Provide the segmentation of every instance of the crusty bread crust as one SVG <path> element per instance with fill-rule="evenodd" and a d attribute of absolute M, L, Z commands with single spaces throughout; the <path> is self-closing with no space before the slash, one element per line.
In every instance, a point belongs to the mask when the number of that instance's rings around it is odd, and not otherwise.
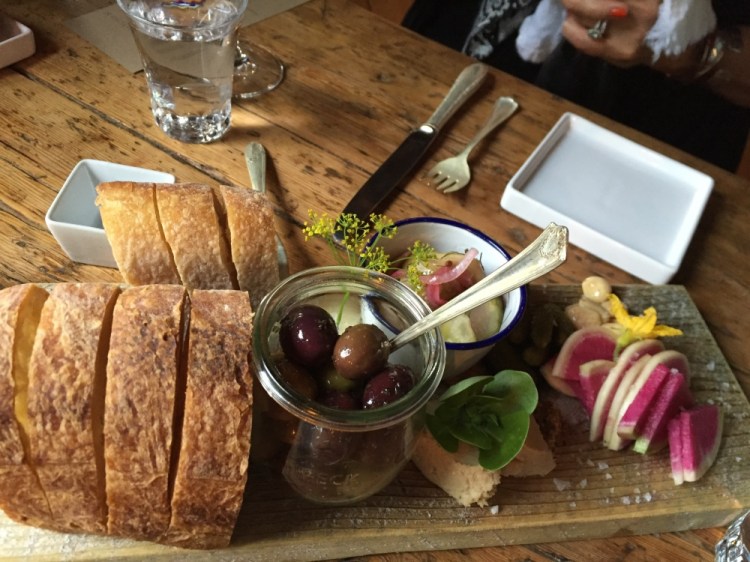
<path fill-rule="evenodd" d="M 252 305 L 256 307 L 264 295 L 279 283 L 279 269 L 276 238 L 273 212 L 264 195 L 257 192 L 242 188 L 222 185 L 219 189 L 226 215 L 231 243 L 231 251 L 240 289 L 250 292 Z"/>
<path fill-rule="evenodd" d="M 167 284 L 180 284 L 180 278 L 168 245 L 163 234 L 158 215 L 155 197 L 155 183 L 117 182 L 105 182 L 98 185 L 96 203 L 99 207 L 103 225 L 112 249 L 114 258 L 123 277 L 128 284 L 141 285 L 154 283 Z"/>
<path fill-rule="evenodd" d="M 48 503 L 31 461 L 29 447 L 27 405 L 28 362 L 42 309 L 48 294 L 38 286 L 28 284 L 13 286 L 0 291 L 0 506 L 7 515 L 18 522 L 46 528 L 58 529 L 52 518 Z"/>
<path fill-rule="evenodd" d="M 55 520 L 71 532 L 106 533 L 106 510 L 102 461 L 101 435 L 104 368 L 109 336 L 109 327 L 112 311 L 119 289 L 118 285 L 89 283 L 54 285 L 43 308 L 29 364 L 28 404 L 32 458 Z"/>
<path fill-rule="evenodd" d="M 227 241 L 224 236 L 217 211 L 213 191 L 209 186 L 192 183 L 181 184 L 156 184 L 155 189 L 158 212 L 163 232 L 171 251 L 183 285 L 190 289 L 237 289 L 237 283 Z"/>
<path fill-rule="evenodd" d="M 170 520 L 170 508 L 168 490 L 174 409 L 181 344 L 181 326 L 185 294 L 183 286 L 165 285 L 126 288 L 118 299 L 113 316 L 107 375 L 105 408 L 104 444 L 107 500 L 109 511 L 108 531 L 112 534 L 139 539 L 157 539 L 166 531 Z"/>
<path fill-rule="evenodd" d="M 173 491 L 171 524 L 163 542 L 188 548 L 220 548 L 228 546 L 241 505 L 247 477 L 252 417 L 252 381 L 249 361 L 253 315 L 247 293 L 235 291 L 193 291 L 191 295 L 190 322 L 188 341 L 187 377 L 180 451 Z"/>

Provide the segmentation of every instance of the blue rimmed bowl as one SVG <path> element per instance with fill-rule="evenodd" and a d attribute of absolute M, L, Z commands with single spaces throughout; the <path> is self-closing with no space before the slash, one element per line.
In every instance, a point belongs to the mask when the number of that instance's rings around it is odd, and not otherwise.
<path fill-rule="evenodd" d="M 479 253 L 478 257 L 486 275 L 492 272 L 511 259 L 507 251 L 494 239 L 477 229 L 457 221 L 434 217 L 416 217 L 396 222 L 397 234 L 391 239 L 382 238 L 378 243 L 392 259 L 401 255 L 417 240 L 430 245 L 438 252 L 464 252 L 474 247 Z M 503 296 L 503 316 L 499 330 L 487 338 L 472 342 L 464 343 L 446 342 L 446 363 L 444 379 L 448 380 L 466 371 L 480 361 L 491 349 L 497 343 L 507 335 L 520 320 L 526 308 L 527 290 L 524 286 L 510 292 Z"/>

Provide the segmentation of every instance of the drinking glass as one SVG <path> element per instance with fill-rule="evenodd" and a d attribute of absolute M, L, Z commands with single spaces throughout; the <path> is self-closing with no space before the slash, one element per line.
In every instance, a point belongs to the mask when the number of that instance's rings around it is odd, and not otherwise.
<path fill-rule="evenodd" d="M 247 0 L 117 0 L 120 7 L 129 16 L 130 26 L 142 60 L 151 96 L 152 113 L 157 124 L 168 136 L 184 142 L 207 143 L 221 138 L 230 126 L 232 90 L 234 71 L 234 55 L 237 43 L 237 33 L 240 17 L 247 7 Z"/>
<path fill-rule="evenodd" d="M 283 64 L 277 57 L 267 50 L 257 45 L 244 40 L 238 40 L 235 51 L 233 93 L 234 97 L 244 99 L 254 98 L 273 90 L 282 82 L 284 76 L 285 68 Z"/>

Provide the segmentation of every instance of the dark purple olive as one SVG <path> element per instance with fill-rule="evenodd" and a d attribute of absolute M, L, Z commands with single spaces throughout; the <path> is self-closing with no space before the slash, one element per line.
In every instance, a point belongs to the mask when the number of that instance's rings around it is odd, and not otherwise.
<path fill-rule="evenodd" d="M 326 389 L 318 401 L 325 406 L 343 410 L 355 410 L 360 409 L 360 403 L 351 393 L 340 390 Z"/>
<path fill-rule="evenodd" d="M 384 406 L 406 395 L 414 386 L 414 376 L 410 368 L 404 365 L 388 365 L 387 367 L 372 377 L 366 384 L 363 391 L 362 404 L 362 409 L 372 409 Z"/>
<path fill-rule="evenodd" d="M 329 360 L 338 337 L 338 333 L 335 322 L 328 312 L 320 307 L 313 305 L 300 305 L 292 308 L 282 319 L 280 325 L 279 339 L 283 352 L 288 359 L 300 365 L 307 367 L 319 367 Z"/>
<path fill-rule="evenodd" d="M 382 369 L 386 364 L 389 354 L 389 349 L 387 337 L 378 327 L 370 324 L 358 324 L 348 327 L 335 343 L 333 354 L 333 364 L 337 371 L 345 378 L 355 380 L 366 378 Z"/>

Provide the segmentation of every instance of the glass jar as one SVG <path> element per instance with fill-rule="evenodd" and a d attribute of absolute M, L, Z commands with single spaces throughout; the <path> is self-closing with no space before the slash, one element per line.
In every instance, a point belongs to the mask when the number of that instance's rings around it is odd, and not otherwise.
<path fill-rule="evenodd" d="M 308 398 L 287 384 L 277 368 L 277 362 L 282 356 L 279 338 L 280 321 L 293 305 L 314 304 L 326 309 L 337 322 L 339 335 L 349 325 L 361 323 L 378 325 L 388 336 L 392 335 L 377 319 L 387 309 L 389 323 L 400 331 L 431 312 L 424 301 L 404 284 L 388 276 L 360 268 L 335 266 L 310 269 L 287 278 L 266 296 L 258 306 L 254 320 L 253 361 L 262 387 L 272 402 L 256 405 L 260 410 L 262 428 L 254 428 L 254 446 L 269 451 L 269 443 L 258 444 L 256 430 L 263 440 L 274 438 L 282 444 L 280 465 L 284 478 L 299 495 L 314 502 L 329 504 L 353 503 L 376 493 L 391 482 L 411 457 L 416 439 L 423 426 L 425 406 L 439 385 L 445 365 L 445 344 L 437 328 L 391 354 L 389 363 L 408 365 L 416 377 L 414 387 L 404 396 L 382 407 L 363 410 L 345 410 L 328 407 Z"/>

